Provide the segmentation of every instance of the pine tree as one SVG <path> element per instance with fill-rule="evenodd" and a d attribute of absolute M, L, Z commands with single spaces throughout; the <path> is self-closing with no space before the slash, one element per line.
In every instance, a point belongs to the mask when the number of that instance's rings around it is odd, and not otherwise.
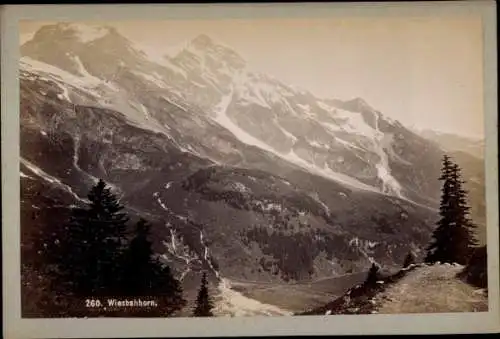
<path fill-rule="evenodd" d="M 155 265 L 158 264 L 153 261 L 153 254 L 152 245 L 148 238 L 151 225 L 145 220 L 141 218 L 137 223 L 134 237 L 130 242 L 124 254 L 123 261 L 123 266 L 121 274 L 122 280 L 122 294 L 128 296 L 139 296 L 152 295 L 152 291 L 156 273 Z"/>
<path fill-rule="evenodd" d="M 365 285 L 374 285 L 379 279 L 379 266 L 374 263 L 373 262 L 368 273 L 367 277 L 365 281 Z"/>
<path fill-rule="evenodd" d="M 407 268 L 408 267 L 411 265 L 415 264 L 415 258 L 412 252 L 410 250 L 404 259 L 403 268 Z"/>
<path fill-rule="evenodd" d="M 157 258 L 156 261 L 157 265 L 154 266 L 155 271 L 152 289 L 153 295 L 159 299 L 161 303 L 161 311 L 163 315 L 171 316 L 182 309 L 186 305 L 186 301 L 183 296 L 183 290 L 180 281 L 175 278 L 169 266 L 167 265 L 163 265 Z"/>
<path fill-rule="evenodd" d="M 466 183 L 461 178 L 461 171 L 458 165 L 454 163 L 451 175 L 456 187 L 456 211 L 457 225 L 459 225 L 460 235 L 455 241 L 457 253 L 462 254 L 467 260 L 478 245 L 475 235 L 476 231 L 476 226 L 472 221 L 470 217 L 470 208 L 467 197 L 468 192 L 462 186 Z"/>
<path fill-rule="evenodd" d="M 134 236 L 125 252 L 122 264 L 122 293 L 127 296 L 149 296 L 158 298 L 161 303 L 160 308 L 152 310 L 160 315 L 170 315 L 184 307 L 185 303 L 182 294 L 183 292 L 179 281 L 173 276 L 169 267 L 162 264 L 154 255 L 151 242 L 149 239 L 151 224 L 141 218 L 136 225 Z"/>
<path fill-rule="evenodd" d="M 212 317 L 213 315 L 212 311 L 213 305 L 208 293 L 207 280 L 206 273 L 204 272 L 202 277 L 201 286 L 199 290 L 196 302 L 196 306 L 193 313 L 193 316 L 198 317 Z"/>
<path fill-rule="evenodd" d="M 102 179 L 91 189 L 88 195 L 89 202 L 86 207 L 73 209 L 70 221 L 65 227 L 65 236 L 60 241 L 58 250 L 59 262 L 58 269 L 59 281 L 68 291 L 78 297 L 112 295 L 118 287 L 120 272 L 120 259 L 125 240 L 126 225 L 129 219 L 126 214 L 121 212 L 124 207 L 120 204 Z"/>
<path fill-rule="evenodd" d="M 443 182 L 439 213 L 440 219 L 437 224 L 437 227 L 433 234 L 433 241 L 428 248 L 427 257 L 426 255 L 425 261 L 429 263 L 436 261 L 436 258 L 442 258 L 447 250 L 446 247 L 449 237 L 449 230 L 447 226 L 451 223 L 452 217 L 449 207 L 452 193 L 451 170 L 452 164 L 449 155 L 444 155 L 441 173 L 439 180 Z"/>
<path fill-rule="evenodd" d="M 451 161 L 450 157 L 446 155 L 443 158 L 442 173 L 439 180 L 443 181 L 440 208 L 440 219 L 437 224 L 437 227 L 433 233 L 433 238 L 427 250 L 427 255 L 424 261 L 428 263 L 440 262 L 465 264 L 472 250 L 476 244 L 474 237 L 474 225 L 469 217 L 469 207 L 467 203 L 467 193 L 463 188 L 464 181 L 462 180 L 459 166 Z"/>

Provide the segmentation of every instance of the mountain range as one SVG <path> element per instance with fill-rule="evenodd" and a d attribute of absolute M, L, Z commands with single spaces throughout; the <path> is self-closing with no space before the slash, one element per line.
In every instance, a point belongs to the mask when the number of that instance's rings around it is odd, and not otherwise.
<path fill-rule="evenodd" d="M 450 152 L 465 152 L 473 156 L 483 159 L 484 157 L 485 141 L 481 138 L 468 137 L 455 134 L 451 133 L 441 132 L 436 131 L 427 129 L 423 129 L 416 132 L 424 137 L 431 140 L 436 142 L 442 147 Z"/>
<path fill-rule="evenodd" d="M 221 300 L 236 293 L 233 285 L 280 288 L 284 297 L 273 304 L 290 309 L 285 300 L 302 286 L 330 279 L 332 287 L 326 293 L 335 294 L 344 281 L 357 281 L 373 261 L 389 271 L 400 267 L 404 255 L 410 250 L 422 256 L 438 217 L 440 186 L 438 180 L 442 157 L 445 152 L 457 155 L 472 193 L 473 217 L 484 231 L 484 167 L 481 159 L 462 150 L 452 149 L 389 118 L 360 98 L 346 100 L 322 98 L 272 77 L 249 69 L 246 60 L 232 49 L 203 34 L 186 43 L 176 54 L 154 59 L 112 27 L 60 23 L 41 27 L 21 48 L 20 70 L 21 200 L 24 260 L 31 260 L 30 239 L 41 233 L 54 231 L 67 217 L 71 208 L 85 202 L 90 187 L 100 178 L 108 183 L 131 215 L 152 221 L 155 249 L 173 268 L 189 295 L 197 286 L 201 269 L 210 272 L 213 286 L 219 289 Z M 320 287 L 303 298 L 311 306 L 326 292 Z M 237 313 L 227 300 L 219 313 Z M 269 302 L 266 294 L 252 294 L 263 303 Z"/>

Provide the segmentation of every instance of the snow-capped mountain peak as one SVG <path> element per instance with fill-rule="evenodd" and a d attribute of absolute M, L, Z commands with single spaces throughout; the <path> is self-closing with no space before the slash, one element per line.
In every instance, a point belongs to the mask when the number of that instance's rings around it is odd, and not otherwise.
<path fill-rule="evenodd" d="M 50 39 L 58 38 L 59 41 L 63 39 L 66 44 L 71 41 L 84 44 L 89 43 L 102 38 L 109 34 L 114 34 L 119 35 L 115 28 L 107 26 L 72 22 L 70 23 L 62 22 L 59 23 L 43 26 L 34 34 L 32 41 L 46 41 Z"/>
<path fill-rule="evenodd" d="M 58 25 L 64 30 L 69 30 L 73 32 L 73 33 L 81 42 L 86 43 L 103 37 L 113 31 L 112 27 L 83 24 L 77 23 L 65 23 Z"/>
<path fill-rule="evenodd" d="M 190 41 L 190 45 L 196 48 L 203 49 L 213 48 L 216 44 L 216 43 L 212 38 L 205 34 L 200 34 Z"/>
<path fill-rule="evenodd" d="M 361 113 L 364 112 L 371 112 L 375 111 L 365 100 L 359 97 L 350 100 L 344 101 L 343 102 L 344 109 L 352 111 Z"/>
<path fill-rule="evenodd" d="M 189 58 L 198 60 L 205 66 L 216 69 L 221 69 L 226 68 L 232 72 L 246 68 L 246 61 L 239 54 L 229 47 L 213 39 L 205 34 L 200 34 L 187 43 L 183 49 L 175 56 L 175 59 Z"/>

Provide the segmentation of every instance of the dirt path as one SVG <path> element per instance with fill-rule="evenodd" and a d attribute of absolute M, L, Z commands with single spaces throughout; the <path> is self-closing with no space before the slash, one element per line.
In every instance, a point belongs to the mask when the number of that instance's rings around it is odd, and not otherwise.
<path fill-rule="evenodd" d="M 421 313 L 458 312 L 479 312 L 488 310 L 487 301 L 487 297 L 483 290 L 475 288 L 467 284 L 456 278 L 456 274 L 463 269 L 464 266 L 443 264 L 445 265 L 422 266 L 413 271 L 409 272 L 403 279 L 380 294 L 374 299 L 375 303 L 379 305 L 377 313 L 384 314 Z"/>

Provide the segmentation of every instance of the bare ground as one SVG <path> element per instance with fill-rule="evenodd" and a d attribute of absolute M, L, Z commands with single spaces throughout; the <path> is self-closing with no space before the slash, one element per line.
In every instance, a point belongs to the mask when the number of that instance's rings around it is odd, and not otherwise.
<path fill-rule="evenodd" d="M 488 311 L 488 302 L 486 293 L 483 289 L 478 289 L 458 279 L 456 275 L 463 269 L 464 266 L 443 264 L 445 265 L 422 266 L 415 270 L 411 271 L 397 283 L 389 287 L 373 299 L 377 306 L 377 313 L 386 314 L 425 313 L 468 312 L 484 312 Z"/>
<path fill-rule="evenodd" d="M 465 266 L 445 264 L 438 264 L 430 266 L 423 264 L 416 264 L 403 269 L 396 273 L 383 277 L 373 285 L 364 283 L 353 286 L 342 296 L 329 302 L 323 306 L 311 309 L 296 315 L 324 315 L 347 314 L 372 314 L 376 313 L 389 314 L 434 313 L 469 312 L 488 312 L 488 302 L 487 291 L 470 285 L 457 276 L 463 270 Z"/>

